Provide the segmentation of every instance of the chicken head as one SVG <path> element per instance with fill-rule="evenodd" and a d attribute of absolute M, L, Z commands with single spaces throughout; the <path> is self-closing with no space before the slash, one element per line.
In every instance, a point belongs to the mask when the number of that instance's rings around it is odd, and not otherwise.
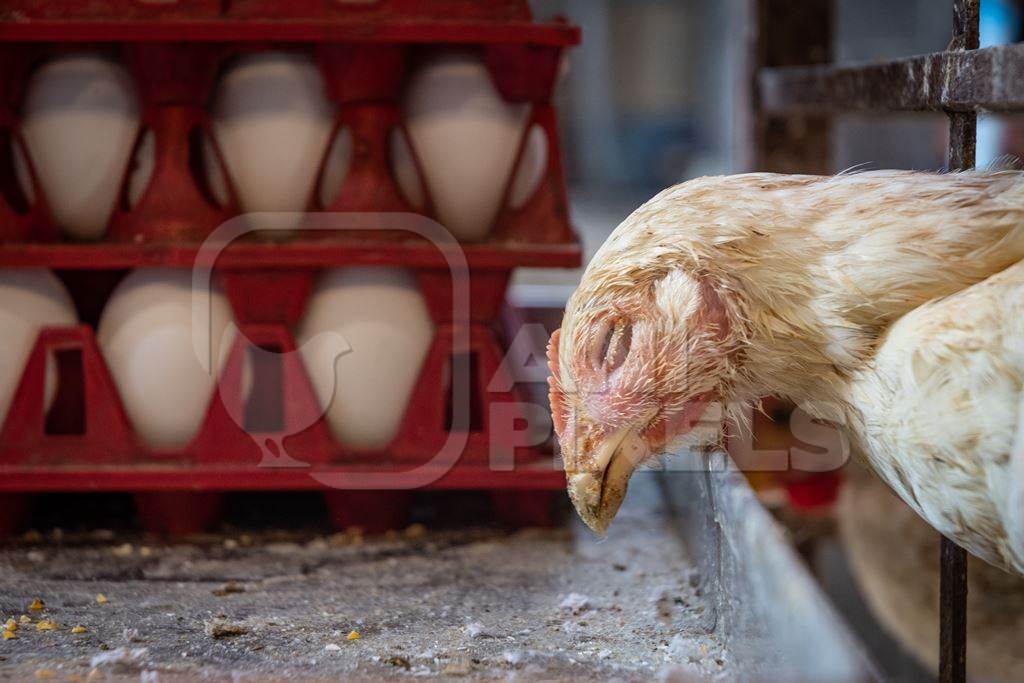
<path fill-rule="evenodd" d="M 625 276 L 634 286 L 617 286 L 616 280 L 602 277 L 601 260 L 597 260 L 568 304 L 561 329 L 553 333 L 548 349 L 551 409 L 565 467 L 570 498 L 583 521 L 595 531 L 604 534 L 624 498 L 631 475 L 644 462 L 659 455 L 671 441 L 691 431 L 711 401 L 720 398 L 722 384 L 728 374 L 730 319 L 721 295 L 711 281 L 679 269 L 667 271 L 639 269 Z"/>

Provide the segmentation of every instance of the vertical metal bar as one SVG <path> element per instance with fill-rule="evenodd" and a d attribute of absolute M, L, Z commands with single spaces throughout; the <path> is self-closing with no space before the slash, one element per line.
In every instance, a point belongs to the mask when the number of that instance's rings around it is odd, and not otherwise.
<path fill-rule="evenodd" d="M 980 42 L 980 24 L 979 20 L 980 10 L 980 0 L 954 0 L 953 7 L 953 38 L 949 50 L 969 50 L 978 49 Z"/>
<path fill-rule="evenodd" d="M 972 169 L 975 164 L 976 142 L 976 121 L 977 117 L 975 113 L 949 113 L 949 144 L 948 167 L 950 171 Z"/>
<path fill-rule="evenodd" d="M 966 552 L 952 541 L 943 537 L 941 543 L 940 602 L 940 656 L 939 677 L 940 683 L 964 683 L 966 679 L 966 633 L 967 563 Z"/>
<path fill-rule="evenodd" d="M 941 541 L 940 574 L 940 650 L 939 679 L 941 683 L 966 683 L 967 610 L 967 562 L 966 551 L 944 536 Z M 949 150 L 948 167 L 951 171 L 969 169 L 975 166 L 977 114 L 950 112 L 949 117 Z M 977 50 L 980 44 L 979 25 L 980 0 L 953 0 L 953 37 L 950 50 Z"/>
<path fill-rule="evenodd" d="M 970 112 L 950 112 L 949 117 L 950 124 L 949 133 L 949 161 L 948 166 L 950 170 L 962 170 L 972 168 L 975 164 L 977 114 Z M 950 50 L 971 50 L 978 49 L 980 42 L 979 20 L 980 0 L 953 0 L 953 36 L 950 46 Z"/>

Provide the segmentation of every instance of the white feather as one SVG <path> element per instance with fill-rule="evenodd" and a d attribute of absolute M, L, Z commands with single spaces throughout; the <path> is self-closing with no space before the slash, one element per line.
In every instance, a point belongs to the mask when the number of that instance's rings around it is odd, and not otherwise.
<path fill-rule="evenodd" d="M 954 295 L 920 307 L 900 319 L 883 339 L 872 364 L 855 374 L 849 388 L 850 404 L 864 420 L 864 428 L 855 434 L 876 471 L 903 499 L 939 531 L 991 563 L 1024 573 L 1024 558 L 1020 506 L 1020 458 L 1011 457 L 1015 437 L 1024 426 L 1020 408 L 1024 399 L 1024 361 L 1024 262 Z"/>

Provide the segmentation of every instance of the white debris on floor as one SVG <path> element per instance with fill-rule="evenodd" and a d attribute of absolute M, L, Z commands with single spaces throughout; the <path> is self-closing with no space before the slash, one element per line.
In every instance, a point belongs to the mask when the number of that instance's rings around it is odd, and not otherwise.
<path fill-rule="evenodd" d="M 560 602 L 559 607 L 569 610 L 574 615 L 578 615 L 587 610 L 591 607 L 590 599 L 587 597 L 578 593 L 570 593 Z"/>
<path fill-rule="evenodd" d="M 47 633 L 23 626 L 11 640 L 0 641 L 0 678 L 29 678 L 40 668 L 85 678 L 94 669 L 137 677 L 144 671 L 158 671 L 161 681 L 203 677 L 257 681 L 351 677 L 378 681 L 396 676 L 547 679 L 652 680 L 657 676 L 726 677 L 728 655 L 706 626 L 711 605 L 690 568 L 677 533 L 659 509 L 654 486 L 645 486 L 643 475 L 607 539 L 599 539 L 574 521 L 568 529 L 509 532 L 493 529 L 448 530 L 366 539 L 349 534 L 326 537 L 280 533 L 229 539 L 212 536 L 171 544 L 143 538 L 150 553 L 113 553 L 126 539 L 65 538 L 59 545 L 43 539 L 0 547 L 0 618 L 19 617 L 37 597 L 46 605 L 31 618 L 53 620 L 59 627 Z M 75 624 L 86 626 L 86 633 L 71 634 Z"/>

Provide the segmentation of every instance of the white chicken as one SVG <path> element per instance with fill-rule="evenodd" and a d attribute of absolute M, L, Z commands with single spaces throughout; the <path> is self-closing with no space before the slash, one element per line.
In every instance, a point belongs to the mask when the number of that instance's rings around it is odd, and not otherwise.
<path fill-rule="evenodd" d="M 569 494 L 584 521 L 603 534 L 618 509 L 634 468 L 692 429 L 712 401 L 734 408 L 768 394 L 791 399 L 812 415 L 841 425 L 878 474 L 934 528 L 993 565 L 1024 574 L 1024 266 L 1024 176 L 1014 171 L 945 174 L 883 171 L 827 177 L 756 174 L 698 179 L 668 189 L 641 206 L 615 230 L 588 267 L 549 348 L 552 411 L 568 476 Z"/>

